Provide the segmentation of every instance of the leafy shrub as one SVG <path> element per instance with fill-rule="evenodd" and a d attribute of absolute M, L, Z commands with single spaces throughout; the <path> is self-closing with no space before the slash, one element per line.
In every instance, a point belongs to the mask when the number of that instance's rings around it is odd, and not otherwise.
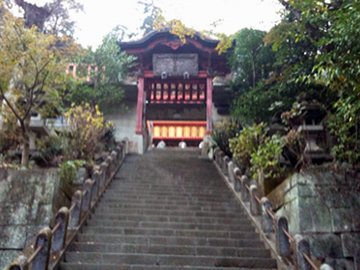
<path fill-rule="evenodd" d="M 276 134 L 271 137 L 265 137 L 259 145 L 256 152 L 251 153 L 251 170 L 253 174 L 253 178 L 258 178 L 258 171 L 264 171 L 264 178 L 276 179 L 280 179 L 283 177 L 284 169 L 280 163 L 280 158 L 285 142 L 283 138 Z"/>
<path fill-rule="evenodd" d="M 261 124 L 248 127 L 243 129 L 240 134 L 236 137 L 229 140 L 229 146 L 231 151 L 233 155 L 233 159 L 238 166 L 242 168 L 251 168 L 251 154 L 256 153 L 260 143 L 264 141 L 265 134 L 266 124 L 262 123 Z"/>
<path fill-rule="evenodd" d="M 215 146 L 219 147 L 227 156 L 232 157 L 232 153 L 230 150 L 229 143 L 229 139 L 236 137 L 241 131 L 242 130 L 242 126 L 238 118 L 231 118 L 229 119 L 225 119 L 218 125 L 216 125 L 211 136 L 212 141 L 214 145 Z"/>
<path fill-rule="evenodd" d="M 15 117 L 11 114 L 5 113 L 3 111 L 2 115 L 4 118 L 1 128 L 0 137 L 0 153 L 4 153 L 10 150 L 16 149 L 21 142 L 19 138 L 20 130 L 20 128 Z M 5 107 L 5 111 L 9 109 Z"/>
<path fill-rule="evenodd" d="M 83 106 L 75 106 L 73 105 L 69 111 L 65 113 L 65 118 L 69 125 L 69 136 L 70 138 L 69 143 L 72 150 L 72 159 L 79 159 L 92 160 L 98 144 L 106 128 L 106 123 L 104 126 L 104 121 L 103 114 L 99 110 L 97 105 L 93 109 L 88 103 Z"/>
<path fill-rule="evenodd" d="M 105 149 L 105 151 L 111 151 L 115 149 L 116 145 L 115 135 L 116 129 L 115 125 L 110 121 L 104 123 L 105 128 L 104 129 L 103 135 L 102 135 L 100 140 L 103 144 Z"/>
<path fill-rule="evenodd" d="M 62 162 L 60 165 L 60 179 L 63 180 L 64 180 L 71 184 L 76 181 L 77 175 L 77 171 L 78 169 L 86 164 L 86 161 L 82 160 L 74 160 L 70 161 Z"/>

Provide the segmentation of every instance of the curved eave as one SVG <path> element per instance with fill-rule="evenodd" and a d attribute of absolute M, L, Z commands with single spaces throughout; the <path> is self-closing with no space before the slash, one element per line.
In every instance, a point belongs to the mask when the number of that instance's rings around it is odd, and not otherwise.
<path fill-rule="evenodd" d="M 137 53 L 141 53 L 146 52 L 152 49 L 157 45 L 161 44 L 165 42 L 175 42 L 178 38 L 177 36 L 172 34 L 167 31 L 154 31 L 146 35 L 141 40 L 128 42 L 117 42 L 120 48 L 130 54 Z M 186 43 L 190 43 L 200 50 L 212 52 L 216 51 L 215 49 L 219 42 L 218 40 L 206 39 L 202 39 L 200 34 L 196 33 L 193 37 L 186 37 Z"/>

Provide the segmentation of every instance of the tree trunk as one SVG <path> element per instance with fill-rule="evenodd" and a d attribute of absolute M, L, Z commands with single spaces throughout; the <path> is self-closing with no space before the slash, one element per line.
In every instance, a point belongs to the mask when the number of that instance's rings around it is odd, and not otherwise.
<path fill-rule="evenodd" d="M 256 76 L 255 65 L 254 60 L 254 56 L 252 53 L 251 57 L 252 61 L 253 78 L 253 88 L 255 88 L 256 84 Z"/>
<path fill-rule="evenodd" d="M 25 120 L 20 123 L 21 125 L 22 146 L 22 151 L 21 166 L 26 167 L 30 166 L 29 165 L 30 144 L 29 128 L 30 122 L 30 113 L 29 115 Z"/>

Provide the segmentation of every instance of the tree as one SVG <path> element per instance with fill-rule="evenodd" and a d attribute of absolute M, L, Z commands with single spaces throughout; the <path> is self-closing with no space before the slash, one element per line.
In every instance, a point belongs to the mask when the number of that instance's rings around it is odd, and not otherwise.
<path fill-rule="evenodd" d="M 26 28 L 22 19 L 16 18 L 8 12 L 3 18 L 0 53 L 0 93 L 2 98 L 6 103 L 12 114 L 16 117 L 21 129 L 22 154 L 21 165 L 27 167 L 29 162 L 29 128 L 31 115 L 39 112 L 45 117 L 49 112 L 45 110 L 49 108 L 55 109 L 59 100 L 59 94 L 57 87 L 65 83 L 67 78 L 65 73 L 66 67 L 64 54 L 69 54 L 70 48 L 68 52 L 64 47 L 61 50 L 56 47 L 58 40 L 54 35 L 44 34 L 38 31 L 36 27 Z M 66 43 L 65 39 L 61 40 Z"/>
<path fill-rule="evenodd" d="M 133 56 L 128 56 L 125 52 L 121 52 L 116 39 L 112 34 L 109 34 L 104 37 L 101 45 L 95 50 L 94 52 L 90 46 L 86 51 L 83 58 L 79 59 L 79 63 L 78 75 L 83 78 L 87 75 L 88 69 L 88 64 L 92 65 L 90 78 L 91 84 L 84 83 L 69 95 L 69 101 L 74 102 L 77 104 L 90 103 L 94 106 L 99 104 L 101 111 L 108 113 L 120 108 L 119 102 L 125 95 L 120 83 L 127 73 L 127 68 L 131 66 L 135 59 Z M 82 65 L 84 68 L 80 69 Z"/>
<path fill-rule="evenodd" d="M 274 60 L 274 54 L 270 51 L 270 46 L 266 46 L 263 40 L 267 32 L 253 29 L 244 28 L 235 35 L 235 40 L 236 42 L 230 57 L 230 63 L 238 78 L 240 79 L 249 87 L 255 88 L 257 83 L 260 79 L 267 78 L 270 71 L 271 71 Z"/>
<path fill-rule="evenodd" d="M 138 4 L 143 6 L 144 8 L 144 13 L 146 16 L 144 19 L 143 23 L 140 27 L 140 30 L 144 31 L 143 35 L 145 35 L 152 31 L 156 30 L 154 23 L 159 13 L 161 13 L 161 9 L 158 7 L 154 5 L 154 0 L 151 0 L 149 4 L 147 1 L 139 1 L 137 2 Z"/>
<path fill-rule="evenodd" d="M 184 43 L 186 42 L 186 36 L 193 37 L 197 32 L 193 29 L 188 27 L 182 22 L 178 19 L 166 20 L 162 13 L 160 8 L 157 13 L 156 18 L 153 24 L 156 30 L 161 31 L 166 30 L 175 35 L 179 37 L 180 41 Z M 233 41 L 233 35 L 227 35 L 223 33 L 217 33 L 212 30 L 208 31 L 209 30 L 204 30 L 200 32 L 203 38 L 216 37 L 220 41 L 215 49 L 221 54 L 225 52 L 232 47 Z M 213 25 L 216 26 L 216 23 Z"/>
<path fill-rule="evenodd" d="M 52 2 L 48 2 L 42 7 L 29 3 L 23 0 L 14 0 L 15 4 L 22 8 L 24 11 L 24 15 L 25 25 L 30 28 L 34 25 L 39 29 L 47 33 L 51 33 L 57 36 L 67 36 L 71 37 L 74 33 L 75 23 L 71 18 L 69 12 L 74 11 L 78 12 L 83 10 L 83 6 L 78 2 L 74 0 L 53 0 Z M 12 0 L 7 0 L 8 5 L 12 5 Z"/>
<path fill-rule="evenodd" d="M 273 71 L 275 59 L 275 55 L 272 51 L 270 45 L 266 45 L 263 40 L 267 32 L 246 28 L 239 31 L 235 36 L 235 43 L 229 57 L 229 62 L 234 73 L 234 77 L 230 84 L 230 88 L 233 92 L 236 98 L 233 105 L 232 112 L 235 117 L 241 118 L 243 122 L 250 124 L 266 121 L 269 115 L 269 108 L 273 102 L 277 101 L 277 94 L 273 87 L 274 83 L 270 76 Z"/>
<path fill-rule="evenodd" d="M 358 56 L 360 52 L 360 46 L 358 42 L 360 35 L 360 31 L 357 24 L 360 19 L 360 6 L 358 0 L 344 1 L 340 0 L 322 1 L 290 1 L 280 0 L 285 9 L 284 18 L 280 25 L 270 31 L 270 37 L 276 48 L 280 50 L 288 44 L 308 44 L 307 48 L 314 48 L 310 51 L 300 52 L 290 54 L 300 58 L 311 60 L 306 62 L 302 60 L 300 65 L 293 64 L 288 70 L 294 82 L 300 83 L 310 89 L 313 84 L 326 90 L 324 93 L 335 98 L 323 99 L 331 119 L 328 123 L 338 140 L 338 144 L 334 149 L 337 158 L 355 164 L 360 161 L 360 98 L 360 73 Z M 286 58 L 290 60 L 289 53 Z M 302 66 L 307 68 L 298 69 Z"/>

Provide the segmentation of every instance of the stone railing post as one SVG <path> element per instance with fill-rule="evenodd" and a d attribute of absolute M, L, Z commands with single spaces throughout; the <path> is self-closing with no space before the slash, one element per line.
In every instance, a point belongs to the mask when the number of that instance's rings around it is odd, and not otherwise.
<path fill-rule="evenodd" d="M 84 184 L 83 187 L 83 198 L 81 211 L 86 212 L 90 209 L 91 205 L 92 191 L 93 182 L 91 179 L 87 179 Z"/>
<path fill-rule="evenodd" d="M 103 177 L 101 182 L 101 186 L 102 188 L 105 184 L 106 180 L 107 179 L 109 175 L 108 174 L 108 164 L 106 162 L 102 162 L 100 166 L 101 170 L 103 173 Z"/>
<path fill-rule="evenodd" d="M 250 200 L 250 212 L 253 216 L 257 216 L 261 214 L 261 205 L 259 201 L 256 199 L 259 199 L 259 193 L 258 189 L 256 185 L 252 184 L 250 187 L 249 202 Z"/>
<path fill-rule="evenodd" d="M 112 151 L 110 155 L 113 160 L 115 164 L 115 166 L 118 161 L 119 161 L 117 152 L 116 151 Z"/>
<path fill-rule="evenodd" d="M 224 163 L 224 159 L 225 155 L 220 149 L 219 154 L 219 166 L 222 171 L 223 171 Z"/>
<path fill-rule="evenodd" d="M 92 175 L 92 178 L 94 182 L 93 187 L 93 198 L 95 198 L 95 200 L 98 196 L 100 188 L 98 187 L 100 187 L 101 177 L 100 172 L 97 170 L 95 170 Z"/>
<path fill-rule="evenodd" d="M 81 213 L 83 197 L 82 191 L 78 190 L 77 190 L 72 197 L 71 204 L 70 212 L 69 227 L 71 229 L 75 229 L 78 227 L 81 217 Z"/>
<path fill-rule="evenodd" d="M 230 183 L 234 184 L 235 182 L 234 168 L 234 164 L 233 161 L 229 161 L 227 165 L 228 173 L 227 171 L 228 175 L 228 178 Z"/>
<path fill-rule="evenodd" d="M 123 144 L 124 148 L 124 157 L 129 151 L 129 145 L 128 141 L 130 140 L 127 139 L 125 139 L 120 142 Z"/>
<path fill-rule="evenodd" d="M 241 199 L 244 203 L 245 202 L 249 201 L 249 193 L 247 187 L 248 186 L 250 185 L 250 180 L 246 175 L 242 175 L 240 179 L 241 183 Z"/>
<path fill-rule="evenodd" d="M 51 247 L 52 251 L 59 251 L 63 249 L 65 245 L 66 238 L 68 225 L 69 217 L 69 211 L 67 207 L 64 207 L 60 208 L 55 218 L 55 231 L 52 231 L 52 243 Z"/>
<path fill-rule="evenodd" d="M 214 150 L 214 154 L 213 157 L 217 165 L 219 165 L 218 156 L 220 150 L 217 146 Z"/>
<path fill-rule="evenodd" d="M 123 153 L 122 148 L 122 144 L 118 144 L 115 149 L 115 150 L 117 153 L 117 158 L 120 162 L 121 161 L 123 157 L 122 153 L 123 155 L 122 151 Z"/>
<path fill-rule="evenodd" d="M 270 215 L 269 212 L 272 213 L 272 205 L 270 201 L 265 197 L 264 196 L 261 200 L 262 206 L 261 205 L 262 211 L 262 228 L 264 232 L 264 233 L 268 234 L 272 232 L 273 232 L 273 222 L 274 224 L 273 216 Z"/>
<path fill-rule="evenodd" d="M 227 175 L 228 175 L 228 163 L 230 160 L 228 156 L 224 155 L 223 158 L 223 165 L 222 169 L 224 174 Z"/>
<path fill-rule="evenodd" d="M 278 217 L 277 216 L 275 222 L 275 226 L 276 232 L 275 230 L 276 236 L 276 245 L 277 253 L 282 257 L 286 257 L 290 255 L 291 253 L 291 248 L 290 244 L 289 239 L 285 233 L 286 232 L 288 232 L 288 222 L 286 218 L 282 216 Z"/>
<path fill-rule="evenodd" d="M 312 266 L 310 264 L 305 258 L 303 254 L 307 255 L 310 259 L 310 247 L 309 243 L 300 235 L 298 234 L 294 236 L 295 243 L 296 269 L 303 270 L 311 270 L 312 268 Z"/>
<path fill-rule="evenodd" d="M 241 180 L 240 182 L 241 174 L 241 170 L 236 166 L 233 171 L 234 179 L 234 187 L 235 191 L 239 192 L 241 189 Z"/>
<path fill-rule="evenodd" d="M 107 172 L 108 179 L 111 175 L 111 174 L 114 170 L 114 166 L 112 157 L 109 154 L 105 160 L 105 161 L 108 165 Z"/>
<path fill-rule="evenodd" d="M 24 256 L 20 255 L 13 263 L 12 262 L 8 269 L 11 270 L 29 270 L 29 264 L 28 259 Z"/>
<path fill-rule="evenodd" d="M 38 233 L 34 247 L 34 251 L 38 250 L 38 248 L 42 248 L 41 249 L 31 262 L 31 270 L 47 270 L 48 268 L 49 259 L 50 255 L 51 247 L 52 232 L 49 228 L 45 228 Z"/>

